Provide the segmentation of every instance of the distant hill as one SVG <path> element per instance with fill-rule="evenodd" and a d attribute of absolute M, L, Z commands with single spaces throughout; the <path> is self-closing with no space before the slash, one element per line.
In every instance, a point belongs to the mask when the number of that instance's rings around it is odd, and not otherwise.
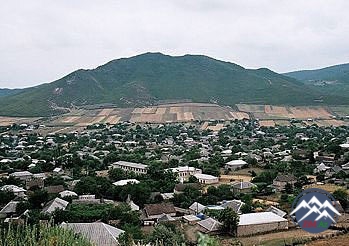
<path fill-rule="evenodd" d="M 332 66 L 320 69 L 312 70 L 305 70 L 292 72 L 284 74 L 285 75 L 296 79 L 302 81 L 313 89 L 317 90 L 323 93 L 331 95 L 344 96 L 348 95 L 349 87 L 349 62 L 348 64 L 344 64 Z"/>
<path fill-rule="evenodd" d="M 163 100 L 174 100 L 189 99 L 195 102 L 214 102 L 225 105 L 232 105 L 237 103 L 311 105 L 316 104 L 320 101 L 327 104 L 349 103 L 348 97 L 328 96 L 320 91 L 314 90 L 303 83 L 293 78 L 278 74 L 266 68 L 258 69 L 246 69 L 236 64 L 217 60 L 206 56 L 198 55 L 189 55 L 174 57 L 157 53 L 147 53 L 133 57 L 114 60 L 93 70 L 78 70 L 54 82 L 22 90 L 20 93 L 0 98 L 0 115 L 23 116 L 45 116 L 57 114 L 64 112 L 70 108 L 94 104 L 107 104 L 111 103 L 120 107 L 130 107 L 151 105 Z"/>
<path fill-rule="evenodd" d="M 0 87 L 0 97 L 9 95 L 13 95 L 19 92 L 21 90 L 19 89 L 5 89 L 7 88 L 1 89 Z"/>

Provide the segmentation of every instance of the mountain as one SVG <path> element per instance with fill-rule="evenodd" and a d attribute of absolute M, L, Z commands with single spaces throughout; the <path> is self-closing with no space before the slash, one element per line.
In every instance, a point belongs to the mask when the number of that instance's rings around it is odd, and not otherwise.
<path fill-rule="evenodd" d="M 325 210 L 314 220 L 317 221 L 324 217 L 326 218 L 324 219 L 329 218 L 335 223 L 336 221 L 331 217 L 333 216 L 330 216 L 328 212 Z"/>
<path fill-rule="evenodd" d="M 293 78 L 278 74 L 266 68 L 258 69 L 246 69 L 236 64 L 222 61 L 200 55 L 189 55 L 174 57 L 158 53 L 146 53 L 133 57 L 114 60 L 95 69 L 87 70 L 80 69 L 56 81 L 38 86 L 25 89 L 18 93 L 0 98 L 0 115 L 23 116 L 46 116 L 58 114 L 66 111 L 70 108 L 94 104 L 113 104 L 120 107 L 128 107 L 152 105 L 164 100 L 178 100 L 189 99 L 195 102 L 213 102 L 225 105 L 233 105 L 237 103 L 308 105 L 318 104 L 319 101 L 328 104 L 349 103 L 348 95 L 338 96 L 329 96 L 312 88 Z"/>
<path fill-rule="evenodd" d="M 21 90 L 19 89 L 5 89 L 7 88 L 1 89 L 0 87 L 0 97 L 9 95 L 13 95 L 19 92 Z"/>
<path fill-rule="evenodd" d="M 316 206 L 313 206 L 302 218 L 297 221 L 299 222 L 306 218 L 311 214 L 314 213 L 321 214 L 321 213 Z"/>
<path fill-rule="evenodd" d="M 309 86 L 313 89 L 325 94 L 332 95 L 336 95 L 343 96 L 347 95 L 349 88 L 349 64 L 345 64 L 337 65 L 320 69 L 312 70 L 305 70 L 286 73 L 284 75 L 294 78 L 303 82 Z"/>

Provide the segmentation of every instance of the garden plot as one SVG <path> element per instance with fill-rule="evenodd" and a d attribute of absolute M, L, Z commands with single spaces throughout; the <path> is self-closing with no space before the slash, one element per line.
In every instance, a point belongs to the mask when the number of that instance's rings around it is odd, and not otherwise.
<path fill-rule="evenodd" d="M 275 123 L 273 120 L 260 120 L 259 123 L 260 126 L 263 127 L 275 127 L 276 124 Z"/>

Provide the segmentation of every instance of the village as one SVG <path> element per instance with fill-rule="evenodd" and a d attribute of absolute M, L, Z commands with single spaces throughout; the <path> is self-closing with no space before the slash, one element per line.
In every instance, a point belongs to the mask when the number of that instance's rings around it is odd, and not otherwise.
<path fill-rule="evenodd" d="M 25 124 L 15 124 L 0 128 L 0 217 L 3 223 L 28 224 L 53 223 L 83 235 L 96 245 L 138 245 L 160 242 L 164 245 L 196 245 L 201 238 L 208 238 L 217 241 L 219 245 L 296 245 L 323 238 L 345 237 L 349 226 L 348 182 L 349 178 L 349 128 L 345 126 L 291 125 L 266 127 L 259 124 L 257 119 L 234 120 L 159 124 L 123 122 L 115 124 L 95 124 L 86 126 L 83 130 L 64 133 L 45 133 L 45 125 Z M 316 237 L 302 230 L 291 220 L 289 215 L 292 203 L 297 195 L 303 190 L 311 187 L 323 189 L 333 194 L 337 201 L 334 205 L 341 214 L 337 224 Z"/>

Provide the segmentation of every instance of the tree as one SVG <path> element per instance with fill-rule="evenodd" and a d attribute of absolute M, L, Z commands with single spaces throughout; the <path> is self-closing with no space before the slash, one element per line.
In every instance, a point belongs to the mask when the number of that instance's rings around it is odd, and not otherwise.
<path fill-rule="evenodd" d="M 161 245 L 172 246 L 176 246 L 181 245 L 185 242 L 184 237 L 175 227 L 173 228 L 164 224 L 159 224 L 161 225 L 156 226 L 153 231 L 148 237 L 147 242 L 156 245 L 160 244 Z"/>
<path fill-rule="evenodd" d="M 224 232 L 235 236 L 237 232 L 237 228 L 239 223 L 239 217 L 237 213 L 231 208 L 227 208 L 225 209 L 220 211 L 217 218 L 222 224 L 222 226 L 221 228 Z"/>
<path fill-rule="evenodd" d="M 347 191 L 344 189 L 338 189 L 333 192 L 333 197 L 337 200 L 339 201 L 343 208 L 344 209 L 346 209 L 348 206 L 348 199 L 349 197 Z"/>
<path fill-rule="evenodd" d="M 41 190 L 37 190 L 35 191 L 29 195 L 28 201 L 33 209 L 41 209 L 43 205 L 47 202 L 48 202 L 49 196 L 47 192 L 48 191 Z"/>
<path fill-rule="evenodd" d="M 289 183 L 288 182 L 285 186 L 284 190 L 286 194 L 292 194 L 293 190 L 293 185 Z"/>
<path fill-rule="evenodd" d="M 112 169 L 108 172 L 110 179 L 114 181 L 118 181 L 123 179 L 128 178 L 128 174 L 123 170 L 119 168 L 115 168 L 113 169 Z"/>
<path fill-rule="evenodd" d="M 220 245 L 218 240 L 216 238 L 212 237 L 208 236 L 210 235 L 204 235 L 206 234 L 199 233 L 198 240 L 198 246 L 218 246 Z"/>
<path fill-rule="evenodd" d="M 0 189 L 0 205 L 4 205 L 11 201 L 11 200 L 15 198 L 15 196 L 12 192 L 6 191 L 1 191 Z"/>

